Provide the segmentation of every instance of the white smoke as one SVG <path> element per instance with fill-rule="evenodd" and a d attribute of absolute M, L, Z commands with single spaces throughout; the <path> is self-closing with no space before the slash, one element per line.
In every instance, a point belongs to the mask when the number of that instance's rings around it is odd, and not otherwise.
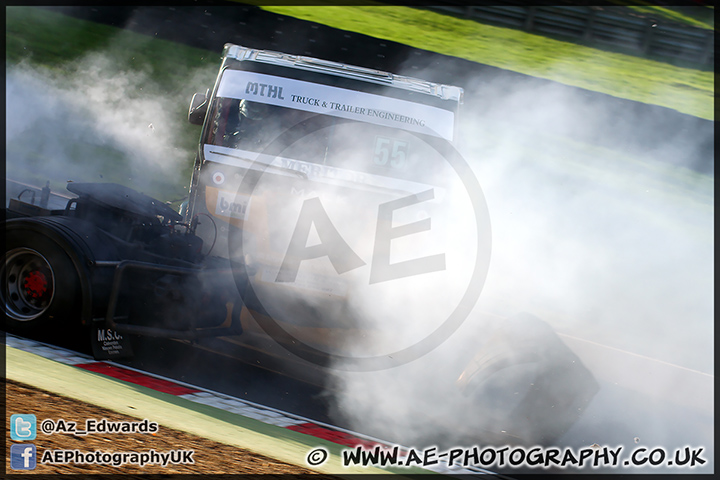
<path fill-rule="evenodd" d="M 693 404 L 693 398 L 706 393 L 713 376 L 713 178 L 687 169 L 698 162 L 696 148 L 683 148 L 683 142 L 693 145 L 692 135 L 669 137 L 664 144 L 650 146 L 653 155 L 641 156 L 634 147 L 618 143 L 612 147 L 589 144 L 569 135 L 581 123 L 603 135 L 605 121 L 640 122 L 640 117 L 615 118 L 604 105 L 583 104 L 581 96 L 568 94 L 561 87 L 523 88 L 479 82 L 468 89 L 493 103 L 468 103 L 462 115 L 463 154 L 473 168 L 486 196 L 492 224 L 492 257 L 486 285 L 475 312 L 448 342 L 413 364 L 376 372 L 343 374 L 336 384 L 335 417 L 356 429 L 407 442 L 425 444 L 483 440 L 494 436 L 479 430 L 488 414 L 457 395 L 453 382 L 474 352 L 486 343 L 490 332 L 503 321 L 493 315 L 510 316 L 525 311 L 543 318 L 585 362 L 601 386 L 586 415 L 559 441 L 582 446 L 594 443 L 629 444 L 637 431 L 649 432 L 642 439 L 651 445 L 712 444 L 707 432 L 694 436 L 699 418 L 712 418 L 711 401 L 689 416 L 673 413 L 676 405 Z M 509 412 L 518 384 L 531 383 L 534 373 L 529 371 L 499 380 L 493 408 Z M 631 359 L 645 358 L 656 369 L 651 383 L 645 382 L 646 370 L 624 372 L 619 366 Z M 706 385 L 692 391 L 672 392 L 679 376 Z M 599 346 L 605 357 L 591 356 L 588 341 Z M 596 121 L 578 120 L 589 112 L 597 116 Z M 395 308 L 409 312 L 406 304 L 397 302 Z M 592 139 L 593 130 L 580 132 Z M 640 396 L 626 393 L 637 388 Z"/>
<path fill-rule="evenodd" d="M 489 245 L 484 241 L 478 246 L 478 228 L 483 230 L 483 240 L 487 239 L 486 225 L 476 225 L 468 195 L 450 167 L 446 165 L 424 180 L 435 182 L 441 187 L 416 183 L 388 182 L 391 187 L 370 194 L 372 179 L 342 187 L 296 180 L 291 188 L 269 175 L 264 175 L 255 188 L 250 217 L 263 205 L 272 224 L 246 228 L 246 232 L 261 231 L 267 227 L 269 241 L 275 248 L 274 268 L 263 272 L 262 281 L 255 284 L 260 300 L 275 318 L 297 319 L 301 313 L 282 301 L 313 306 L 310 316 L 324 312 L 331 323 L 333 317 L 338 326 L 354 326 L 358 330 L 350 330 L 338 338 L 334 354 L 352 357 L 388 356 L 413 346 L 436 331 L 453 312 L 465 293 L 465 288 L 472 274 L 484 279 Z M 303 260 L 298 269 L 298 278 L 286 287 L 274 282 L 295 231 L 300 228 L 300 212 L 312 199 L 317 199 L 342 240 L 333 244 L 337 251 L 329 256 Z M 353 150 L 355 131 L 351 125 L 333 127 L 332 144 L 347 146 L 333 155 L 354 171 L 362 171 L 371 159 Z M 393 265 L 396 273 L 403 268 L 396 267 L 404 261 L 418 266 L 428 259 L 441 259 L 442 266 L 433 264 L 420 275 L 401 272 L 401 277 L 390 281 L 370 281 L 382 267 L 374 264 L 380 248 L 388 243 L 390 248 L 385 262 Z M 393 207 L 391 224 L 379 228 L 380 205 L 431 190 L 433 195 L 400 208 Z M 415 137 L 410 147 L 418 155 L 425 155 L 425 169 L 441 163 L 443 158 L 433 158 L 425 145 Z M 334 260 L 357 255 L 357 262 L 352 269 L 338 276 Z M 301 238 L 302 249 L 321 243 L 316 230 L 311 228 L 309 238 Z M 420 231 L 404 234 L 401 229 L 408 225 L 417 225 Z M 328 330 L 311 330 L 311 335 L 324 336 Z M 389 238 L 391 228 L 401 232 L 394 238 Z M 333 302 L 342 303 L 342 311 L 334 310 Z M 476 267 L 474 259 L 480 256 L 480 267 Z M 269 252 L 251 252 L 257 257 Z M 313 342 L 321 349 L 323 341 Z M 251 244 L 250 233 L 244 240 Z M 315 134 L 321 137 L 327 132 L 321 131 Z M 319 326 L 324 322 L 309 320 Z M 330 285 L 335 277 L 338 285 Z M 264 210 L 258 216 L 265 218 Z"/>
<path fill-rule="evenodd" d="M 6 134 L 7 170 L 9 178 L 37 183 L 51 180 L 55 191 L 67 181 L 82 182 L 117 182 L 152 195 L 177 196 L 185 191 L 188 173 L 193 160 L 192 141 L 188 142 L 183 114 L 195 87 L 190 82 L 188 91 L 182 93 L 168 92 L 152 80 L 147 72 L 137 71 L 107 53 L 97 52 L 81 58 L 59 70 L 44 69 L 24 63 L 10 67 L 7 72 L 6 95 Z M 190 77 L 199 77 L 197 73 L 190 72 Z"/>

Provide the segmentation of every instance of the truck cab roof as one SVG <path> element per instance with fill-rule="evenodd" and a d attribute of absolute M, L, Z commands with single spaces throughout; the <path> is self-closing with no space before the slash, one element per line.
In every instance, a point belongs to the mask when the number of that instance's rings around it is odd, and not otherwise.
<path fill-rule="evenodd" d="M 461 104 L 463 97 L 463 89 L 459 87 L 436 83 L 374 69 L 325 60 L 312 57 L 289 54 L 266 50 L 259 50 L 228 43 L 224 45 L 223 58 L 227 60 L 225 65 L 230 66 L 234 62 L 252 62 L 269 66 L 283 67 L 304 70 L 310 72 L 321 73 L 347 79 L 353 79 L 368 83 L 372 83 L 387 87 L 392 87 L 412 92 L 422 93 L 443 100 L 447 100 Z"/>

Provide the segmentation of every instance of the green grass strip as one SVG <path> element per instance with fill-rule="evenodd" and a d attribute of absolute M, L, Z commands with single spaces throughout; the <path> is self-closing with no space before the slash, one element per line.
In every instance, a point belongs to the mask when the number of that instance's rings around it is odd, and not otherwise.
<path fill-rule="evenodd" d="M 681 67 L 662 62 L 625 54 L 606 51 L 509 28 L 502 28 L 421 9 L 396 6 L 262 6 L 265 10 L 432 51 L 563 83 L 636 101 L 663 106 L 706 119 L 714 119 L 714 79 L 713 72 Z"/>

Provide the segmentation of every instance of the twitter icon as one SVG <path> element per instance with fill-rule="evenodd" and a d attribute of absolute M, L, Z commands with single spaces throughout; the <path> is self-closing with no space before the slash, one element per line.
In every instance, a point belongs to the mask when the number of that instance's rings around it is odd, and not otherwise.
<path fill-rule="evenodd" d="M 11 439 L 17 441 L 25 441 L 34 440 L 36 437 L 36 416 L 32 414 L 13 414 L 10 420 Z"/>

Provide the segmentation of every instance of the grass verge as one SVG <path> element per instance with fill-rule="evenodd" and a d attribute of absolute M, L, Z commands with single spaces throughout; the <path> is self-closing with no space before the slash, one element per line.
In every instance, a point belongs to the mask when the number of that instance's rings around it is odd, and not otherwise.
<path fill-rule="evenodd" d="M 619 53 L 610 52 L 512 29 L 493 26 L 421 9 L 394 6 L 262 6 L 265 10 L 432 51 L 506 69 L 632 100 L 663 106 L 706 119 L 714 119 L 714 77 L 712 72 L 680 67 L 657 61 Z"/>

